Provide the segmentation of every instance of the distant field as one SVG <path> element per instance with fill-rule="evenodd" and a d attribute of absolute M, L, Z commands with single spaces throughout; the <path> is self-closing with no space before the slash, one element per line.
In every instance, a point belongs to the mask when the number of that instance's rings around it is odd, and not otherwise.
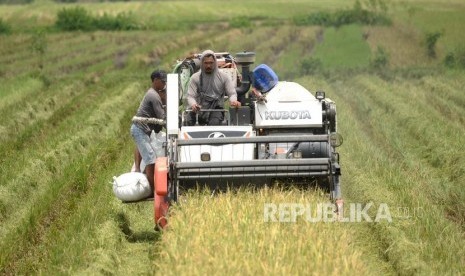
<path fill-rule="evenodd" d="M 323 67 L 328 68 L 361 68 L 368 67 L 370 61 L 371 51 L 370 47 L 363 38 L 362 33 L 362 27 L 355 25 L 351 25 L 338 28 L 339 29 L 331 28 L 326 30 L 322 39 L 322 42 L 315 47 L 314 57 L 322 61 Z"/>
<path fill-rule="evenodd" d="M 452 68 L 445 65 L 446 54 L 464 49 L 465 2 L 461 1 L 434 1 L 422 0 L 386 2 L 392 26 L 345 25 L 338 28 L 315 25 L 296 25 L 292 18 L 320 11 L 336 11 L 353 7 L 352 1 L 271 0 L 267 1 L 144 1 L 61 4 L 51 1 L 38 1 L 25 5 L 0 5 L 0 18 L 12 26 L 11 34 L 0 34 L 0 189 L 0 274 L 11 275 L 38 274 L 177 274 L 263 274 L 460 275 L 465 273 L 465 193 L 463 188 L 465 139 L 465 73 L 459 66 Z M 388 204 L 393 219 L 392 223 L 312 223 L 300 220 L 294 223 L 264 222 L 264 203 L 294 203 L 313 204 L 328 202 L 323 191 L 277 186 L 255 191 L 246 188 L 213 196 L 207 191 L 189 191 L 172 210 L 169 230 L 153 232 L 153 202 L 124 205 L 114 197 L 110 182 L 113 176 L 126 172 L 131 168 L 134 144 L 129 133 L 130 122 L 149 84 L 149 73 L 156 68 L 171 69 L 176 60 L 206 48 L 234 53 L 246 50 L 256 52 L 256 64 L 265 63 L 272 67 L 282 80 L 295 81 L 312 91 L 323 90 L 337 104 L 339 132 L 344 136 L 344 144 L 340 147 L 343 197 L 347 205 L 359 203 Z M 93 14 L 133 12 L 148 28 L 135 31 L 61 32 L 53 28 L 57 11 L 78 5 L 86 8 Z M 437 31 L 442 32 L 435 46 L 436 57 L 428 56 L 425 34 Z M 237 18 L 250 20 L 250 27 L 234 28 L 228 22 Z M 385 56 L 380 56 L 378 48 L 383 48 Z"/>

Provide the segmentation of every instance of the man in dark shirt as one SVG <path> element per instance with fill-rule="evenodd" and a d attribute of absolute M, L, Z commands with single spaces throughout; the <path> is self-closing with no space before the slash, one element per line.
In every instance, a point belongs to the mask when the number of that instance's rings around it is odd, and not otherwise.
<path fill-rule="evenodd" d="M 155 151 L 152 147 L 150 141 L 150 136 L 152 131 L 159 132 L 163 127 L 159 125 L 141 122 L 134 122 L 131 127 L 131 134 L 135 141 L 137 148 L 134 155 L 135 159 L 135 171 L 140 173 L 140 167 L 141 159 L 143 159 L 146 165 L 145 171 L 148 180 L 152 188 L 154 187 L 154 169 L 156 156 Z M 151 74 L 152 86 L 146 93 L 137 111 L 136 116 L 139 117 L 165 119 L 165 111 L 162 105 L 166 104 L 166 86 L 167 76 L 165 71 L 161 70 L 156 70 Z"/>

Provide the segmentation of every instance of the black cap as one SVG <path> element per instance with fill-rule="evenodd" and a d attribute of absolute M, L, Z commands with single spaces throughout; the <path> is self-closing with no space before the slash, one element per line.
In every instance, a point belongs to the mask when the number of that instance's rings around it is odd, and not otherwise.
<path fill-rule="evenodd" d="M 156 71 L 152 72 L 151 76 L 151 80 L 154 81 L 155 79 L 159 79 L 165 82 L 167 81 L 167 75 L 165 71 L 163 70 L 154 70 Z"/>

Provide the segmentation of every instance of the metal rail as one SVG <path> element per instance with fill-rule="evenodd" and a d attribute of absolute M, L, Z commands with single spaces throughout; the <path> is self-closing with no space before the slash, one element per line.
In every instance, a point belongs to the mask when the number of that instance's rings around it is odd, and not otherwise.
<path fill-rule="evenodd" d="M 175 169 L 205 168 L 215 168 L 238 167 L 257 167 L 280 166 L 287 166 L 312 165 L 327 165 L 331 162 L 329 158 L 313 158 L 309 159 L 305 158 L 306 159 L 256 159 L 252 160 L 230 161 L 216 161 L 194 162 L 175 162 Z"/>
<path fill-rule="evenodd" d="M 275 136 L 263 136 L 241 137 L 235 137 L 213 138 L 198 138 L 194 139 L 182 140 L 178 139 L 176 142 L 178 146 L 197 145 L 212 145 L 235 144 L 262 143 L 273 143 L 296 142 L 329 142 L 329 135 L 313 135 L 285 136 L 277 135 Z"/>

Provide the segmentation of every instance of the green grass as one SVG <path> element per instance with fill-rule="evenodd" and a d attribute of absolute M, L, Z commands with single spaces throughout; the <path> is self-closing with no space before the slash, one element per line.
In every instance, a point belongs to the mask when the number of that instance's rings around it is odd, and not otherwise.
<path fill-rule="evenodd" d="M 342 69 L 359 68 L 368 67 L 370 55 L 371 53 L 368 44 L 363 40 L 361 27 L 356 25 L 351 25 L 349 26 L 345 26 L 338 28 L 328 28 L 324 33 L 323 42 L 316 46 L 313 57 L 320 60 L 325 69 Z"/>
<path fill-rule="evenodd" d="M 450 252 L 462 252 L 462 233 L 465 220 L 461 216 L 455 217 L 447 214 L 450 208 L 461 202 L 465 194 L 458 189 L 460 180 L 447 179 L 456 173 L 463 175 L 460 168 L 464 161 L 455 152 L 461 152 L 463 127 L 456 125 L 456 121 L 448 120 L 445 114 L 423 107 L 427 102 L 432 92 L 414 81 L 402 79 L 392 82 L 387 82 L 368 76 L 359 76 L 352 80 L 345 79 L 341 82 L 317 81 L 326 87 L 338 104 L 338 112 L 347 115 L 340 120 L 340 131 L 351 146 L 341 148 L 341 154 L 352 160 L 343 166 L 346 176 L 344 193 L 348 201 L 363 202 L 384 202 L 389 204 L 394 215 L 393 223 L 388 225 L 374 225 L 368 229 L 370 234 L 382 238 L 379 242 L 384 257 L 388 259 L 398 273 L 402 274 L 421 273 L 429 273 L 433 271 L 454 275 L 462 270 L 454 264 L 463 262 L 463 253 L 455 254 Z M 446 148 L 432 146 L 437 153 L 441 152 L 443 163 L 439 165 L 434 163 L 435 156 L 425 156 L 425 148 L 435 144 L 434 139 L 442 139 L 448 137 L 458 143 Z M 441 90 L 441 94 L 446 95 L 455 94 L 460 86 L 454 88 Z M 427 77 L 436 84 L 443 83 L 442 77 Z M 406 210 L 410 211 L 408 219 L 401 213 Z M 455 160 L 453 165 L 446 160 Z"/>
<path fill-rule="evenodd" d="M 200 23 L 213 23 L 228 22 L 231 18 L 245 17 L 274 22 L 289 19 L 291 15 L 299 15 L 311 13 L 316 8 L 327 8 L 332 9 L 346 7 L 346 1 L 335 0 L 324 3 L 293 0 L 293 4 L 283 1 L 248 1 L 238 2 L 222 1 L 220 9 L 217 3 L 210 1 L 170 1 L 110 2 L 67 4 L 58 4 L 47 1 L 36 1 L 31 5 L 18 5 L 0 6 L 0 17 L 12 25 L 14 31 L 18 31 L 44 27 L 50 28 L 55 23 L 57 11 L 78 5 L 88 10 L 94 15 L 102 15 L 106 13 L 112 15 L 130 11 L 138 15 L 141 24 L 148 28 L 156 30 L 179 29 L 188 30 L 194 25 Z"/>
<path fill-rule="evenodd" d="M 465 38 L 460 30 L 465 23 L 465 11 L 461 10 L 455 10 L 451 11 L 446 11 L 439 14 L 433 11 L 425 11 L 419 12 L 413 16 L 412 23 L 424 33 L 435 32 L 441 32 L 441 36 L 438 41 L 439 52 L 443 55 L 449 51 L 455 51 L 459 47 L 465 45 Z"/>

